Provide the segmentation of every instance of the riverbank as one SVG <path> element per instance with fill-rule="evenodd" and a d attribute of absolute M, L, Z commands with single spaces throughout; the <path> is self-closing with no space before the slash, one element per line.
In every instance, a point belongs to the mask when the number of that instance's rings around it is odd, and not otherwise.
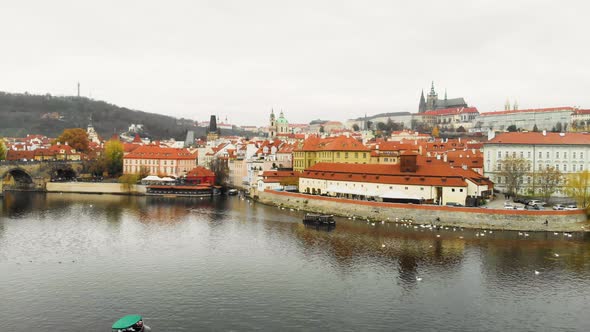
<path fill-rule="evenodd" d="M 104 183 L 82 182 L 48 182 L 46 185 L 46 191 L 49 192 L 77 193 L 88 194 L 106 194 L 129 195 L 146 195 L 146 186 L 142 185 L 130 185 L 118 183 Z"/>
<path fill-rule="evenodd" d="M 275 191 L 258 192 L 256 197 L 257 201 L 269 205 L 282 206 L 311 212 L 331 214 L 346 217 L 353 217 L 392 222 L 403 219 L 411 219 L 414 223 L 480 229 L 489 229 L 527 231 L 574 232 L 590 231 L 590 225 L 584 210 L 564 211 L 546 210 L 542 211 L 526 210 L 512 210 L 424 205 L 372 202 Z"/>

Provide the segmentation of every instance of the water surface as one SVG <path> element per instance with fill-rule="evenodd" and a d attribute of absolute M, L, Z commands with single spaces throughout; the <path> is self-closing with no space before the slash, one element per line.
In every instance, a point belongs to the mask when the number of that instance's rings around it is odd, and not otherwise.
<path fill-rule="evenodd" d="M 303 213 L 257 204 L 235 197 L 222 197 L 214 199 L 181 199 L 100 195 L 7 193 L 0 205 L 0 331 L 107 331 L 116 318 L 129 313 L 141 313 L 153 331 L 245 330 L 430 331 L 434 330 L 493 331 L 525 331 L 542 330 L 589 331 L 590 325 L 587 316 L 590 299 L 590 236 L 582 234 L 529 233 L 527 237 L 517 232 L 449 229 L 435 230 L 387 223 L 374 225 L 360 220 L 337 219 L 337 227 L 330 231 L 304 227 L 301 223 Z"/>

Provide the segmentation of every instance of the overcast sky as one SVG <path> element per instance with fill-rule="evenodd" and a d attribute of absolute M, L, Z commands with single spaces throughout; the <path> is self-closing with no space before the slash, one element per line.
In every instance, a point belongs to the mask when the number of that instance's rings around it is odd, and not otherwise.
<path fill-rule="evenodd" d="M 348 1 L 342 0 L 250 1 L 126 1 L 122 0 L 80 1 L 16 1 L 0 0 L 0 90 L 11 92 L 50 93 L 56 95 L 75 95 L 77 81 L 81 81 L 83 95 L 134 109 L 200 120 L 208 119 L 209 114 L 217 114 L 235 124 L 266 125 L 270 108 L 283 109 L 290 123 L 303 123 L 317 118 L 343 121 L 360 115 L 394 111 L 417 111 L 421 89 L 428 90 L 433 80 L 441 98 L 447 88 L 449 98 L 464 97 L 468 104 L 484 112 L 502 109 L 507 98 L 518 101 L 520 108 L 575 106 L 590 108 L 590 44 L 587 1 L 425 1 Z"/>

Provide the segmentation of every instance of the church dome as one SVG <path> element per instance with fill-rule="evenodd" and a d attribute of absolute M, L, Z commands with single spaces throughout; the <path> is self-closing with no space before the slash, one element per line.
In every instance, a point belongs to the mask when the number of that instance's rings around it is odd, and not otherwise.
<path fill-rule="evenodd" d="M 280 124 L 288 124 L 288 122 L 286 118 L 285 118 L 283 113 L 282 110 L 278 119 L 277 118 L 277 123 Z"/>

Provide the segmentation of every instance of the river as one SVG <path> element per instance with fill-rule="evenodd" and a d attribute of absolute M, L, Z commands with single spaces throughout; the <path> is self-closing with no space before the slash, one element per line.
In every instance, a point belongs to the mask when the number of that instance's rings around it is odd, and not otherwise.
<path fill-rule="evenodd" d="M 153 331 L 245 330 L 290 331 L 531 331 L 540 330 L 589 331 L 590 279 L 590 236 L 586 234 L 527 233 L 457 229 L 433 230 L 420 227 L 337 218 L 337 227 L 332 230 L 306 228 L 301 222 L 303 213 L 258 204 L 235 196 L 210 199 L 183 199 L 102 195 L 9 193 L 0 200 L 0 331 L 110 331 L 110 325 L 122 315 L 140 313 Z"/>

